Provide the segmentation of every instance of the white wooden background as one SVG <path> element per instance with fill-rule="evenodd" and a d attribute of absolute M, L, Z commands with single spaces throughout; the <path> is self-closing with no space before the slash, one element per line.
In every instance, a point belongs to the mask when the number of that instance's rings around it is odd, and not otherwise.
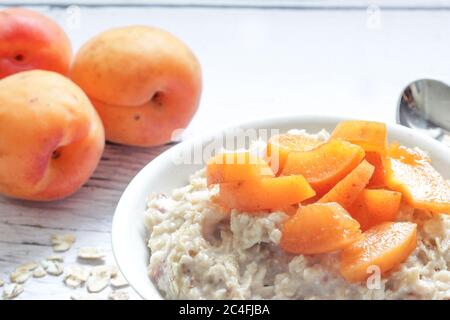
<path fill-rule="evenodd" d="M 409 10 L 403 1 L 396 7 L 366 8 L 365 1 L 352 1 L 358 6 L 327 9 L 326 4 L 316 7 L 274 9 L 248 8 L 198 6 L 79 6 L 81 20 L 73 25 L 65 5 L 32 7 L 59 21 L 71 38 L 75 50 L 90 37 L 110 27 L 134 24 L 154 25 L 168 30 L 181 38 L 194 50 L 202 64 L 204 76 L 204 91 L 199 111 L 185 134 L 187 138 L 223 126 L 257 117 L 285 114 L 333 114 L 394 122 L 396 104 L 401 90 L 414 79 L 428 77 L 450 81 L 450 5 L 443 1 L 431 1 L 429 9 L 422 3 Z M 114 263 L 110 246 L 110 228 L 115 205 L 130 179 L 148 162 L 167 147 L 145 149 L 108 145 L 96 173 L 79 192 L 68 199 L 51 203 L 24 202 L 0 197 L 0 279 L 6 280 L 10 272 L 21 263 L 43 259 L 52 252 L 49 242 L 50 235 L 57 233 L 73 233 L 77 235 L 75 246 L 67 255 L 66 264 L 75 263 L 75 248 L 86 245 L 103 247 L 108 253 L 107 263 Z M 33 279 L 26 283 L 21 299 L 68 299 L 73 292 L 62 284 L 62 279 L 48 276 L 40 280 Z"/>

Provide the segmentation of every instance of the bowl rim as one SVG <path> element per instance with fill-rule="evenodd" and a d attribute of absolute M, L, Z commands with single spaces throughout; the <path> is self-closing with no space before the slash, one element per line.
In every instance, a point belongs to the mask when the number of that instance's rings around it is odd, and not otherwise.
<path fill-rule="evenodd" d="M 209 141 L 215 137 L 221 136 L 238 128 L 261 128 L 270 127 L 273 123 L 294 122 L 298 121 L 303 123 L 307 122 L 332 123 L 336 123 L 346 120 L 366 120 L 349 117 L 316 115 L 300 115 L 285 115 L 270 117 L 264 117 L 251 120 L 224 127 L 220 129 L 207 133 L 203 136 L 191 137 L 168 149 L 163 152 L 146 164 L 130 181 L 125 188 L 120 197 L 115 209 L 112 222 L 111 240 L 113 256 L 118 267 L 122 274 L 129 283 L 130 287 L 143 299 L 147 299 L 145 295 L 133 284 L 129 280 L 125 269 L 123 265 L 119 248 L 120 235 L 120 221 L 125 218 L 126 209 L 125 205 L 130 197 L 132 198 L 134 188 L 145 174 L 152 171 L 153 167 L 158 167 L 160 163 L 164 161 L 181 150 L 198 143 L 202 143 Z M 392 130 L 405 134 L 409 134 L 420 137 L 420 139 L 430 145 L 430 149 L 437 150 L 440 152 L 448 153 L 450 159 L 450 148 L 430 137 L 424 133 L 404 126 L 400 124 L 389 122 L 383 122 L 387 125 L 388 132 Z M 154 288 L 158 292 L 158 296 L 153 299 L 164 299 L 154 283 L 150 280 Z"/>

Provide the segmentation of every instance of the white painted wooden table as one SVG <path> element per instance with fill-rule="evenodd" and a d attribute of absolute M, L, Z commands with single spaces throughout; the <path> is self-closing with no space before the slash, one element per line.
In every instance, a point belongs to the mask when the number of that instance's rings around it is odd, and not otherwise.
<path fill-rule="evenodd" d="M 366 9 L 365 1 L 354 1 L 351 8 L 334 7 L 329 11 L 323 1 L 318 5 L 295 8 L 291 5 L 282 9 L 268 8 L 264 9 L 201 6 L 124 6 L 120 7 L 80 6 L 81 16 L 79 27 L 70 24 L 65 6 L 35 6 L 34 8 L 56 19 L 66 30 L 72 40 L 74 50 L 92 36 L 110 27 L 134 24 L 154 25 L 168 30 L 181 38 L 194 50 L 202 64 L 204 76 L 204 91 L 199 111 L 184 136 L 190 137 L 237 122 L 261 117 L 285 114 L 333 114 L 391 122 L 395 122 L 395 108 L 400 91 L 412 80 L 425 77 L 450 81 L 450 5 L 442 1 L 431 2 L 433 7 L 415 6 L 412 10 L 402 7 L 402 0 L 399 6 Z M 0 197 L 0 278 L 7 279 L 9 273 L 21 263 L 43 259 L 52 252 L 49 240 L 51 233 L 74 233 L 78 237 L 75 246 L 66 255 L 66 264 L 74 263 L 76 248 L 87 245 L 103 247 L 108 253 L 105 263 L 114 264 L 110 246 L 110 228 L 115 205 L 127 184 L 139 170 L 167 147 L 145 149 L 108 145 L 96 173 L 79 192 L 65 200 L 49 203 L 24 202 Z M 62 279 L 48 276 L 40 280 L 32 279 L 26 283 L 22 299 L 68 299 L 73 292 L 62 284 Z"/>

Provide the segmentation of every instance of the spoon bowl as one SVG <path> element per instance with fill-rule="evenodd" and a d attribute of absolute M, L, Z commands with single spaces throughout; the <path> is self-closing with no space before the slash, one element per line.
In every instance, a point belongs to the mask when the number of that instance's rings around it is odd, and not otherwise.
<path fill-rule="evenodd" d="M 398 104 L 397 115 L 397 123 L 423 132 L 435 139 L 442 141 L 446 135 L 450 135 L 450 87 L 446 84 L 440 81 L 431 79 L 420 79 L 409 84 L 403 91 Z"/>

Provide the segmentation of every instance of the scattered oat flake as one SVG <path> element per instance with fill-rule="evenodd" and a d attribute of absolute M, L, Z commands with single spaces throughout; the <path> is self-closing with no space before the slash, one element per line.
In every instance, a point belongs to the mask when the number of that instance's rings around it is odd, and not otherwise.
<path fill-rule="evenodd" d="M 77 265 L 71 265 L 73 266 L 69 266 L 66 271 L 66 277 L 68 276 L 72 276 L 78 278 L 83 282 L 87 281 L 88 278 L 90 274 L 90 271 L 85 267 Z"/>
<path fill-rule="evenodd" d="M 0 286 L 1 288 L 4 284 L 4 281 L 0 279 Z"/>
<path fill-rule="evenodd" d="M 24 289 L 23 285 L 15 283 L 11 283 L 13 284 L 9 284 L 5 285 L 3 292 L 2 297 L 4 300 L 8 300 L 13 299 L 20 295 L 24 290 Z"/>
<path fill-rule="evenodd" d="M 108 299 L 111 300 L 129 300 L 129 296 L 128 292 L 124 291 L 118 291 L 112 290 L 108 295 Z"/>
<path fill-rule="evenodd" d="M 118 270 L 117 267 L 109 265 L 101 265 L 99 266 L 94 266 L 91 270 L 91 274 L 93 275 L 107 273 L 111 276 L 109 277 L 114 277 L 118 274 Z"/>
<path fill-rule="evenodd" d="M 88 291 L 92 293 L 99 292 L 106 288 L 109 285 L 111 277 L 113 276 L 113 273 L 117 274 L 117 270 L 115 267 L 107 266 L 97 266 L 92 268 L 90 276 L 87 282 L 87 287 Z"/>
<path fill-rule="evenodd" d="M 105 253 L 100 249 L 95 247 L 83 247 L 78 250 L 77 257 L 83 259 L 93 260 L 102 259 L 105 257 Z"/>
<path fill-rule="evenodd" d="M 34 269 L 32 274 L 34 278 L 41 278 L 48 274 L 47 273 L 42 266 L 39 266 L 35 269 Z"/>
<path fill-rule="evenodd" d="M 45 259 L 51 261 L 64 262 L 64 257 L 60 255 L 53 255 L 49 256 Z"/>
<path fill-rule="evenodd" d="M 26 282 L 30 277 L 31 276 L 31 272 L 23 269 L 17 269 L 11 273 L 10 276 L 10 281 L 14 283 L 22 284 Z"/>
<path fill-rule="evenodd" d="M 71 288 L 77 288 L 81 286 L 82 284 L 82 283 L 79 279 L 72 277 L 68 277 L 64 279 L 64 281 L 65 285 Z"/>
<path fill-rule="evenodd" d="M 16 268 L 16 270 L 25 271 L 32 271 L 38 267 L 39 265 L 38 263 L 34 262 L 29 262 L 31 263 L 27 263 L 23 264 Z"/>
<path fill-rule="evenodd" d="M 121 273 L 119 273 L 112 277 L 110 283 L 112 287 L 116 288 L 120 288 L 128 286 L 128 284 L 127 280 L 123 277 Z"/>
<path fill-rule="evenodd" d="M 10 274 L 10 278 L 11 282 L 16 283 L 22 284 L 26 282 L 31 276 L 32 275 L 32 271 L 38 267 L 39 267 L 39 264 L 35 262 L 29 262 L 31 263 L 26 263 L 19 266 Z"/>
<path fill-rule="evenodd" d="M 86 282 L 89 277 L 90 273 L 91 272 L 84 267 L 82 266 L 71 266 L 66 269 L 66 273 L 64 277 L 64 283 L 69 287 L 73 288 L 77 288 L 81 286 Z"/>
<path fill-rule="evenodd" d="M 96 293 L 101 291 L 105 289 L 109 284 L 110 278 L 105 276 L 93 275 L 94 276 L 91 275 L 88 280 L 87 284 L 87 288 L 89 292 L 94 293 Z"/>
<path fill-rule="evenodd" d="M 63 235 L 52 235 L 51 237 L 51 241 L 53 248 L 54 252 L 63 252 L 69 250 L 75 241 L 76 239 L 75 235 L 71 234 L 67 234 Z"/>
<path fill-rule="evenodd" d="M 43 266 L 47 273 L 48 274 L 55 276 L 58 276 L 62 274 L 64 270 L 63 267 L 64 266 L 60 263 L 59 262 L 46 260 Z"/>

